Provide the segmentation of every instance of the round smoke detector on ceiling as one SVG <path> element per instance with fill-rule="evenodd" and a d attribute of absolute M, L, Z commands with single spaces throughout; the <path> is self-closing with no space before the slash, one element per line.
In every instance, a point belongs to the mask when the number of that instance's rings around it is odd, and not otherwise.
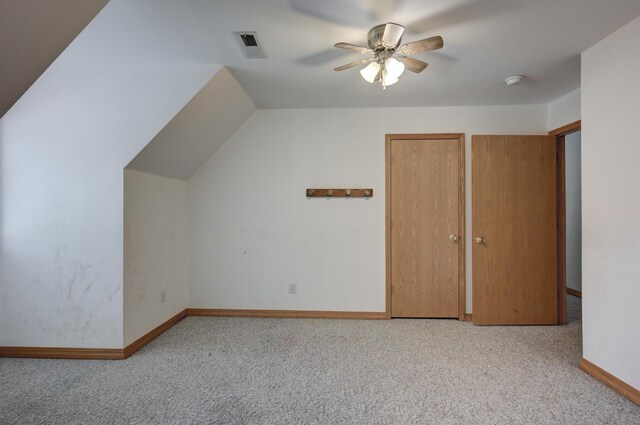
<path fill-rule="evenodd" d="M 517 75 L 515 76 L 511 76 L 505 79 L 505 82 L 507 86 L 513 86 L 518 84 L 523 81 L 524 77 L 521 75 Z"/>

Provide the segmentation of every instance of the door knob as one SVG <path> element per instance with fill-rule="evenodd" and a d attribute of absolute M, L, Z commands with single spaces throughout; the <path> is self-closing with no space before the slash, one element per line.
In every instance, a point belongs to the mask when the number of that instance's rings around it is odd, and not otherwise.
<path fill-rule="evenodd" d="M 450 241 L 455 242 L 458 240 L 458 236 L 454 234 L 451 234 L 449 237 Z"/>
<path fill-rule="evenodd" d="M 475 238 L 476 243 L 480 244 L 484 244 L 486 241 L 486 240 L 483 236 L 479 236 Z"/>

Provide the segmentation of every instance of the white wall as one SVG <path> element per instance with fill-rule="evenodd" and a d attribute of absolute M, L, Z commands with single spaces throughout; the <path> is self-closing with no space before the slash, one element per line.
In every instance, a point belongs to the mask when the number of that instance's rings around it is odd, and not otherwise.
<path fill-rule="evenodd" d="M 192 269 L 189 306 L 204 308 L 291 309 L 365 311 L 385 311 L 385 164 L 384 143 L 385 133 L 426 133 L 465 132 L 467 136 L 466 155 L 467 176 L 470 176 L 471 134 L 547 134 L 547 110 L 546 105 L 492 107 L 258 110 L 205 164 L 190 180 L 190 196 L 192 220 Z M 373 187 L 373 199 L 306 199 L 304 190 L 309 187 Z M 471 311 L 471 234 L 470 230 L 471 182 L 467 177 L 467 311 Z M 297 282 L 299 293 L 290 296 L 286 290 L 289 282 Z"/>
<path fill-rule="evenodd" d="M 131 343 L 186 308 L 187 302 L 190 261 L 190 232 L 188 208 L 188 182 L 156 176 L 132 170 L 124 170 L 124 346 Z M 165 300 L 161 301 L 161 294 L 164 290 Z"/>
<path fill-rule="evenodd" d="M 548 105 L 548 130 L 553 130 L 581 119 L 581 89 L 577 89 L 555 100 Z"/>
<path fill-rule="evenodd" d="M 640 109 L 640 84 L 637 79 L 640 66 L 640 17 L 582 53 L 582 103 L 583 125 L 582 129 L 583 273 L 583 320 L 584 358 L 590 361 L 636 388 L 640 389 L 640 293 L 640 168 L 637 163 L 640 156 L 640 143 L 637 126 Z"/>
<path fill-rule="evenodd" d="M 581 132 L 576 132 L 565 136 L 565 182 L 566 204 L 566 265 L 567 287 L 580 291 L 582 287 L 582 216 L 581 193 Z"/>
<path fill-rule="evenodd" d="M 0 121 L 0 345 L 121 348 L 123 344 L 123 168 L 212 76 L 221 67 L 207 64 L 204 56 L 198 56 L 199 48 L 207 40 L 192 39 L 194 29 L 189 24 L 189 10 L 169 1 L 142 0 L 134 2 L 113 0 L 104 9 Z"/>

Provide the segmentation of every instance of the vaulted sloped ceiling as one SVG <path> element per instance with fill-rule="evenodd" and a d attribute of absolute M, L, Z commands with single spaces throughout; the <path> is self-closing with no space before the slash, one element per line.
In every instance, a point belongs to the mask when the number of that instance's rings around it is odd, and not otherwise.
<path fill-rule="evenodd" d="M 211 79 L 146 146 L 129 164 L 127 168 L 176 179 L 188 180 L 226 140 L 252 115 L 256 108 L 251 99 L 226 67 L 222 67 Z"/>
<path fill-rule="evenodd" d="M 4 115 L 72 41 L 100 11 L 109 2 L 106 0 L 0 0 L 0 118 Z"/>

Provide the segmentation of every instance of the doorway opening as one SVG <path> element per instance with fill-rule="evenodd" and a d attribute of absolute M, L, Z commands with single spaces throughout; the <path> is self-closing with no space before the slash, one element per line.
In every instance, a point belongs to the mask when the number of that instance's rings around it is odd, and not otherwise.
<path fill-rule="evenodd" d="M 582 267 L 581 248 L 581 120 L 571 123 L 548 133 L 556 137 L 557 153 L 557 194 L 558 268 L 558 324 L 565 324 L 577 318 L 580 313 L 582 292 L 581 285 L 581 271 Z"/>

